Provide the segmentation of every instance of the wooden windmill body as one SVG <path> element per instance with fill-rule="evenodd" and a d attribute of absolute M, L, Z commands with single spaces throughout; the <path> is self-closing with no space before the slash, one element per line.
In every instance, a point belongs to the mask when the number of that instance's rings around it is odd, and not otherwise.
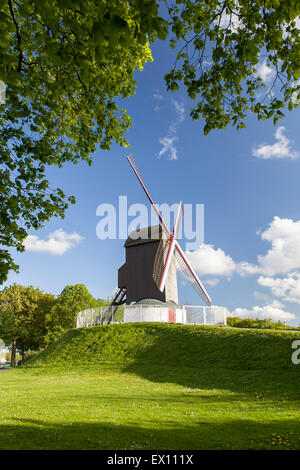
<path fill-rule="evenodd" d="M 153 276 L 155 260 L 160 243 L 164 235 L 161 225 L 157 225 L 132 231 L 124 245 L 126 252 L 126 262 L 118 271 L 118 287 L 121 289 L 126 289 L 126 304 L 130 304 L 133 302 L 140 302 L 146 299 L 154 299 L 163 302 L 171 302 L 178 305 L 178 295 L 175 257 L 172 262 L 168 274 L 164 290 L 161 292 L 154 280 Z"/>

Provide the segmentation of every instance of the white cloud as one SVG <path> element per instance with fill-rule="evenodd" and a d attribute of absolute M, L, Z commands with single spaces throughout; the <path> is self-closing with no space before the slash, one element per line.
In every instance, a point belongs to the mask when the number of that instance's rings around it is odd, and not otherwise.
<path fill-rule="evenodd" d="M 177 136 L 177 129 L 178 125 L 184 121 L 185 117 L 185 105 L 183 100 L 179 101 L 172 98 L 172 103 L 175 109 L 176 115 L 177 115 L 177 119 L 171 122 L 170 126 L 169 124 L 167 135 L 159 138 L 159 142 L 162 146 L 162 147 L 158 154 L 158 158 L 166 154 L 170 160 L 177 160 L 178 156 L 176 144 L 179 140 Z"/>
<path fill-rule="evenodd" d="M 253 293 L 253 297 L 257 300 L 264 301 L 265 303 L 270 301 L 270 296 L 267 294 L 263 292 L 259 291 L 254 291 Z"/>
<path fill-rule="evenodd" d="M 185 105 L 183 101 L 178 101 L 174 99 L 172 99 L 172 103 L 174 107 L 178 117 L 179 122 L 183 122 L 185 118 Z"/>
<path fill-rule="evenodd" d="M 263 82 L 267 84 L 271 82 L 275 77 L 276 74 L 275 69 L 268 65 L 267 60 L 265 60 L 263 61 L 258 63 L 257 68 L 256 66 L 257 71 L 256 75 L 261 78 Z"/>
<path fill-rule="evenodd" d="M 295 314 L 289 312 L 284 309 L 284 305 L 276 300 L 272 301 L 274 302 L 264 306 L 255 306 L 249 309 L 247 308 L 237 308 L 231 312 L 230 312 L 229 316 L 244 318 L 253 318 L 266 319 L 270 318 L 274 321 L 288 321 L 292 320 L 296 318 Z"/>
<path fill-rule="evenodd" d="M 244 277 L 248 275 L 254 275 L 259 273 L 259 266 L 257 266 L 247 262 L 241 262 L 236 265 L 237 271 L 240 276 Z"/>
<path fill-rule="evenodd" d="M 300 97 L 299 99 L 300 93 L 300 79 L 298 79 L 293 82 L 293 89 L 295 90 L 292 95 L 292 102 L 297 105 L 300 105 Z M 300 26 L 299 24 L 299 28 L 300 30 Z"/>
<path fill-rule="evenodd" d="M 205 281 L 205 284 L 212 286 L 214 286 L 218 284 L 219 283 L 219 279 L 215 278 L 211 278 L 213 279 L 209 279 Z"/>
<path fill-rule="evenodd" d="M 210 276 L 215 277 L 206 282 L 211 285 L 216 285 L 216 276 L 225 276 L 229 277 L 233 274 L 236 273 L 243 277 L 250 275 L 260 275 L 258 282 L 261 286 L 270 288 L 273 294 L 287 301 L 300 302 L 300 272 L 296 271 L 300 269 L 300 221 L 295 221 L 291 219 L 285 219 L 275 216 L 273 220 L 265 231 L 259 232 L 261 239 L 271 243 L 271 248 L 263 255 L 257 255 L 257 263 L 241 262 L 235 262 L 230 255 L 226 254 L 221 248 L 216 248 L 212 245 L 208 244 L 202 244 L 196 251 L 186 251 L 187 256 L 194 268 L 200 276 Z M 285 275 L 284 278 L 274 277 L 279 275 Z"/>
<path fill-rule="evenodd" d="M 54 232 L 48 235 L 48 240 L 39 239 L 39 237 L 35 235 L 28 235 L 23 242 L 26 251 L 46 252 L 55 255 L 62 255 L 85 238 L 76 233 L 69 234 L 65 232 L 61 229 L 59 229 Z"/>
<path fill-rule="evenodd" d="M 277 274 L 284 274 L 296 269 L 300 268 L 300 221 L 294 221 L 291 219 L 282 219 L 279 217 L 275 217 L 266 231 L 261 234 L 262 239 L 271 242 L 272 246 L 266 255 L 258 255 L 259 273 L 271 276 Z"/>
<path fill-rule="evenodd" d="M 163 96 L 157 91 L 156 91 L 153 93 L 153 97 L 155 102 L 154 109 L 155 111 L 159 111 L 160 109 L 160 105 L 163 100 Z"/>
<path fill-rule="evenodd" d="M 270 145 L 266 144 L 262 144 L 258 147 L 252 149 L 252 155 L 258 158 L 266 159 L 277 158 L 277 159 L 284 158 L 288 158 L 295 159 L 299 157 L 300 153 L 292 150 L 289 139 L 284 135 L 285 127 L 281 126 L 276 129 L 275 136 L 277 142 Z"/>
<path fill-rule="evenodd" d="M 176 142 L 178 142 L 178 137 L 176 136 L 171 137 L 166 136 L 161 138 L 160 137 L 159 141 L 162 146 L 161 150 L 159 151 L 158 156 L 159 157 L 163 156 L 165 154 L 169 155 L 169 159 L 173 160 L 177 160 L 178 156 L 177 155 L 177 149 L 175 145 Z"/>
<path fill-rule="evenodd" d="M 258 279 L 258 282 L 261 286 L 270 288 L 273 295 L 283 298 L 284 301 L 299 303 L 300 304 L 300 272 L 292 272 L 294 273 L 289 273 L 287 277 L 282 278 L 278 277 L 277 278 L 260 276 Z"/>
<path fill-rule="evenodd" d="M 242 22 L 239 18 L 238 14 L 237 15 L 233 10 L 233 8 L 231 8 L 232 13 L 227 13 L 226 10 L 223 10 L 221 16 L 214 20 L 214 23 L 219 25 L 221 29 L 228 29 L 231 31 L 237 30 L 238 28 L 242 28 L 244 27 Z M 237 12 L 238 13 L 239 11 L 240 6 L 238 1 L 235 1 L 235 8 Z"/>
<path fill-rule="evenodd" d="M 295 221 L 291 219 L 282 219 L 276 215 L 268 228 L 260 234 L 262 239 L 271 243 L 271 247 L 265 255 L 258 255 L 256 265 L 244 262 L 237 265 L 237 270 L 240 275 L 255 274 L 261 274 L 257 281 L 260 286 L 269 288 L 275 297 L 281 298 L 285 301 L 298 303 L 300 304 L 300 271 L 296 271 L 300 269 L 300 221 Z"/>
<path fill-rule="evenodd" d="M 261 239 L 271 243 L 271 247 L 265 255 L 258 255 L 257 260 L 257 264 L 253 264 L 246 262 L 241 262 L 236 265 L 237 272 L 242 276 L 260 274 L 267 276 L 273 276 L 279 274 L 285 274 L 300 269 L 300 221 L 294 221 L 291 219 L 282 219 L 276 215 L 265 232 L 260 233 Z"/>
<path fill-rule="evenodd" d="M 208 275 L 217 276 L 229 276 L 235 271 L 236 267 L 235 263 L 232 258 L 228 255 L 220 248 L 215 249 L 213 245 L 206 244 L 202 244 L 197 250 L 193 251 L 187 251 L 186 254 L 187 257 L 198 274 L 204 276 Z"/>
<path fill-rule="evenodd" d="M 230 15 L 226 13 L 223 13 L 221 16 L 220 22 L 219 26 L 223 29 L 228 29 L 228 28 L 232 31 L 236 30 L 239 28 L 243 27 L 243 25 L 241 21 L 239 20 L 237 15 Z"/>
<path fill-rule="evenodd" d="M 290 36 L 290 34 L 287 30 L 287 28 L 290 23 L 285 22 L 282 24 L 283 36 L 285 39 L 288 36 Z M 295 22 L 295 27 L 296 29 L 300 29 L 300 16 L 297 16 L 291 21 Z"/>

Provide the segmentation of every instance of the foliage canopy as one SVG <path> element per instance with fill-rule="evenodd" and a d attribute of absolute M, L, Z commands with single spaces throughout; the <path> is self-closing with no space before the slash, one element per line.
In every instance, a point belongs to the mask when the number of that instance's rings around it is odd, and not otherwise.
<path fill-rule="evenodd" d="M 46 333 L 45 324 L 46 315 L 51 309 L 55 302 L 55 296 L 51 294 L 45 293 L 39 289 L 32 286 L 25 286 L 15 284 L 4 288 L 0 293 L 0 310 L 5 313 L 4 318 L 8 318 L 8 315 L 12 316 L 14 320 L 11 323 L 11 327 L 15 326 L 19 333 L 16 337 L 17 345 L 17 349 L 21 350 L 36 349 L 45 345 L 44 338 Z M 0 338 L 6 341 L 1 335 L 3 331 L 0 331 Z"/>
<path fill-rule="evenodd" d="M 75 202 L 73 196 L 67 199 L 61 189 L 51 189 L 45 174 L 47 165 L 62 165 L 66 162 L 76 163 L 82 159 L 91 164 L 91 156 L 98 146 L 108 150 L 112 141 L 126 146 L 124 135 L 130 124 L 130 119 L 124 108 L 119 108 L 115 101 L 117 97 L 125 98 L 131 95 L 135 88 L 134 71 L 142 68 L 144 63 L 151 60 L 146 34 L 139 26 L 139 17 L 153 14 L 140 12 L 125 2 L 114 0 L 100 1 L 31 1 L 25 0 L 18 2 L 0 0 L 0 78 L 6 85 L 6 101 L 0 107 L 0 143 L 1 149 L 0 182 L 0 245 L 23 251 L 22 242 L 30 228 L 38 229 L 52 216 L 63 216 L 69 203 Z M 9 251 L 1 248 L 0 281 L 4 282 L 10 269 L 16 269 Z M 156 20 L 158 30 L 160 21 Z"/>
<path fill-rule="evenodd" d="M 274 123 L 283 116 L 283 109 L 287 104 L 289 111 L 296 105 L 299 98 L 299 71 L 300 55 L 299 24 L 300 4 L 298 0 L 170 0 L 50 0 L 0 0 L 0 80 L 6 85 L 5 102 L 0 105 L 0 283 L 5 280 L 10 269 L 17 269 L 7 248 L 15 247 L 19 252 L 24 250 L 23 241 L 29 229 L 37 229 L 53 216 L 63 217 L 69 203 L 74 203 L 74 196 L 66 197 L 61 188 L 51 188 L 46 176 L 47 165 L 61 166 L 67 162 L 77 163 L 80 159 L 92 164 L 92 155 L 98 147 L 108 150 L 112 142 L 127 146 L 125 134 L 132 120 L 120 105 L 120 98 L 129 98 L 135 91 L 134 73 L 152 59 L 149 44 L 158 39 L 165 40 L 169 34 L 171 48 L 177 49 L 176 64 L 165 77 L 167 88 L 175 92 L 182 83 L 195 105 L 191 110 L 191 118 L 205 120 L 204 133 L 233 124 L 238 128 L 244 127 L 247 114 L 252 111 L 260 119 L 274 118 Z M 274 74 L 273 83 L 263 96 L 257 92 L 265 86 L 258 72 L 260 62 Z"/>
<path fill-rule="evenodd" d="M 46 325 L 47 329 L 46 342 L 48 343 L 52 342 L 68 330 L 76 327 L 77 314 L 82 310 L 87 308 L 98 307 L 100 300 L 95 300 L 84 284 L 77 284 L 75 285 L 69 285 L 64 288 L 58 297 L 53 307 L 46 317 Z"/>
<path fill-rule="evenodd" d="M 274 124 L 284 115 L 282 109 L 287 105 L 290 111 L 300 98 L 300 42 L 299 25 L 300 3 L 296 0 L 287 2 L 283 0 L 208 0 L 204 1 L 192 0 L 179 0 L 171 3 L 169 8 L 172 36 L 170 43 L 173 49 L 180 43 L 175 66 L 165 77 L 168 89 L 173 91 L 179 88 L 179 83 L 183 82 L 190 98 L 198 101 L 191 111 L 192 119 L 204 118 L 205 122 L 204 130 L 206 134 L 215 128 L 222 129 L 231 124 L 237 128 L 246 127 L 245 121 L 250 111 L 262 119 L 273 118 Z M 259 67 L 264 67 L 265 73 L 272 77 L 272 84 L 267 87 L 259 71 Z"/>

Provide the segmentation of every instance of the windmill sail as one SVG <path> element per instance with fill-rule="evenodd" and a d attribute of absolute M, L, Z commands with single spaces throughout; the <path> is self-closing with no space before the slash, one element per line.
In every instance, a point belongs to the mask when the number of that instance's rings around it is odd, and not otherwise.
<path fill-rule="evenodd" d="M 202 283 L 197 278 L 197 281 L 191 271 L 191 265 L 189 268 L 177 249 L 175 248 L 176 269 L 180 271 L 184 276 L 187 281 L 192 284 L 193 288 L 203 301 L 205 303 L 209 306 L 211 305 L 211 301 Z M 154 262 L 153 273 L 153 278 L 158 288 L 160 288 L 162 278 L 165 266 L 167 255 L 170 245 L 170 241 L 162 238 L 159 244 L 156 254 Z"/>
<path fill-rule="evenodd" d="M 210 298 L 208 296 L 203 286 L 198 283 L 192 274 L 190 269 L 189 269 L 177 250 L 175 250 L 176 267 L 177 267 L 184 276 L 188 282 L 190 282 L 196 292 L 209 307 L 211 304 Z"/>
<path fill-rule="evenodd" d="M 150 194 L 144 184 L 139 173 L 138 169 L 132 154 L 127 157 L 127 159 L 131 166 L 141 185 L 149 200 L 159 219 L 163 228 L 165 233 L 169 236 L 170 234 L 169 230 L 164 221 L 158 209 L 150 195 Z"/>
<path fill-rule="evenodd" d="M 196 273 L 187 259 L 185 254 L 176 240 L 182 215 L 182 203 L 180 202 L 178 211 L 174 227 L 173 232 L 170 232 L 161 215 L 144 184 L 140 176 L 132 155 L 129 155 L 127 158 L 132 168 L 158 217 L 161 223 L 165 237 L 162 237 L 158 247 L 154 262 L 153 274 L 153 278 L 159 290 L 163 292 L 174 254 L 178 266 L 181 270 L 186 278 L 193 286 L 199 295 L 207 305 L 211 305 L 211 300 L 204 287 L 198 278 Z"/>
<path fill-rule="evenodd" d="M 169 241 L 168 251 L 166 256 L 164 268 L 159 287 L 159 291 L 163 292 L 172 261 L 176 244 L 176 238 L 179 230 L 179 226 L 181 221 L 182 211 L 182 202 L 180 201 L 176 218 L 173 230 L 174 231 L 170 234 Z"/>
<path fill-rule="evenodd" d="M 163 238 L 161 238 L 156 254 L 153 267 L 153 278 L 157 287 L 159 288 L 163 274 L 166 258 L 170 243 L 170 241 Z"/>

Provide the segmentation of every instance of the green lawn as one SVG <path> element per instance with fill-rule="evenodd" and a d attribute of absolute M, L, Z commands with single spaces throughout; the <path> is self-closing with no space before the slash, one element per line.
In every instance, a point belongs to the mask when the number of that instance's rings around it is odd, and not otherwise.
<path fill-rule="evenodd" d="M 300 367 L 291 363 L 291 341 L 300 338 L 299 332 L 236 329 L 210 327 L 141 324 L 137 325 L 120 325 L 72 330 L 41 354 L 19 368 L 0 373 L 0 449 L 300 449 Z"/>

